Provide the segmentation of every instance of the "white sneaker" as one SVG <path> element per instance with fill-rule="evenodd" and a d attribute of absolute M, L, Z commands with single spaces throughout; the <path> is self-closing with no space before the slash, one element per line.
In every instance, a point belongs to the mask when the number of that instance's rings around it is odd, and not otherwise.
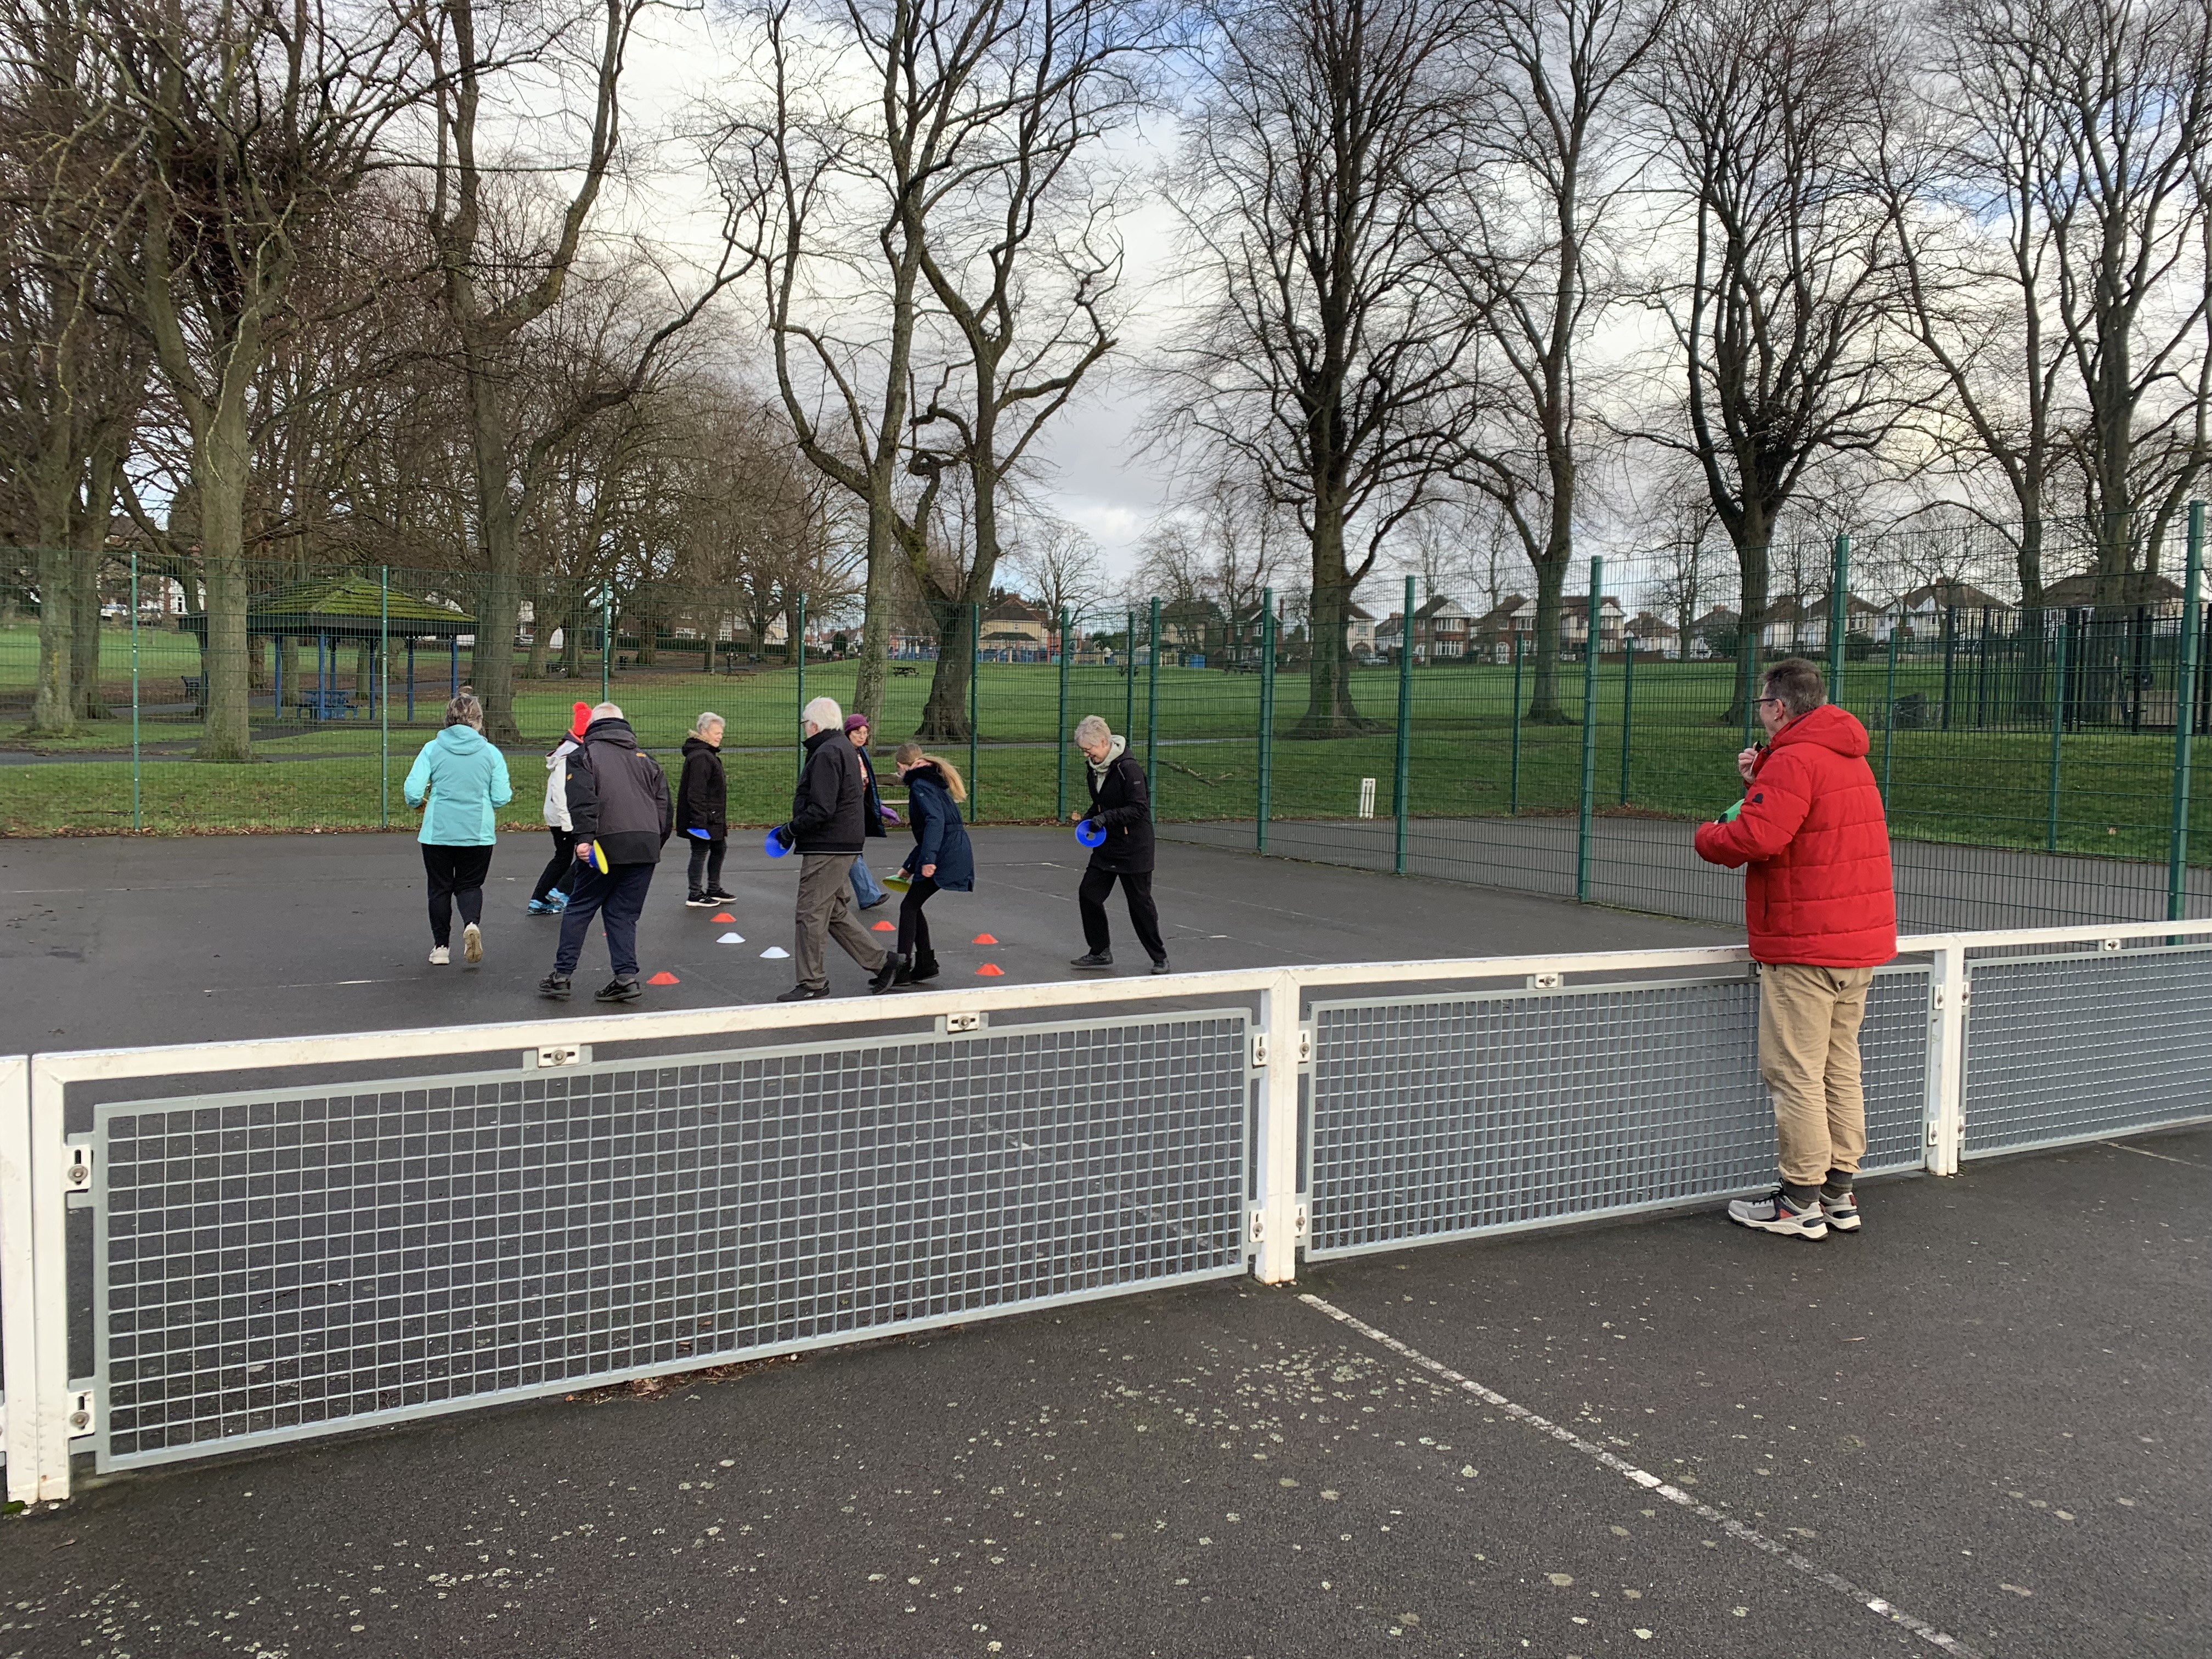
<path fill-rule="evenodd" d="M 471 922 L 465 927 L 463 936 L 463 954 L 465 961 L 471 965 L 479 964 L 484 957 L 480 927 Z"/>
<path fill-rule="evenodd" d="M 1789 1237 L 1816 1241 L 1826 1238 L 1829 1228 L 1818 1198 L 1802 1204 L 1791 1199 L 1785 1189 L 1779 1188 L 1759 1199 L 1732 1200 L 1726 1208 L 1729 1220 L 1753 1230 Z"/>
<path fill-rule="evenodd" d="M 432 948 L 428 959 L 430 965 L 447 965 L 450 961 L 450 954 L 448 947 L 445 945 L 436 945 Z"/>

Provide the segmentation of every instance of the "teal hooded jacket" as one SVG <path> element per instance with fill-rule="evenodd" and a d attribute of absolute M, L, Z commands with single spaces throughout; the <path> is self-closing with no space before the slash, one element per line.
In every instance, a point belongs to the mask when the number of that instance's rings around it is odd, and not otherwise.
<path fill-rule="evenodd" d="M 453 846 L 488 846 L 496 844 L 496 809 L 510 803 L 514 793 L 502 752 L 471 726 L 449 725 L 422 747 L 403 784 L 407 805 L 419 809 L 428 798 L 418 840 L 426 844 Z"/>

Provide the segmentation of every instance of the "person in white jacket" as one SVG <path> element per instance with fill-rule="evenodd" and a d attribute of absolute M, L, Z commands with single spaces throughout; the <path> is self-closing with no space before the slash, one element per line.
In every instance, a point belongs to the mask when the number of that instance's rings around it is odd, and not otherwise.
<path fill-rule="evenodd" d="M 573 705 L 571 728 L 544 760 L 548 774 L 542 813 L 554 841 L 554 853 L 538 878 L 527 907 L 528 914 L 538 915 L 559 915 L 567 908 L 569 890 L 579 874 L 574 852 L 577 838 L 570 816 L 566 791 L 566 757 L 576 749 L 589 722 L 592 705 L 580 701 Z"/>

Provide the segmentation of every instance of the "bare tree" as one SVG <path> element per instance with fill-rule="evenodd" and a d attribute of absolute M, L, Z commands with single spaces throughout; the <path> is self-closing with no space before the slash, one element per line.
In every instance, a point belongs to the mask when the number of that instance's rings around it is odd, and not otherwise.
<path fill-rule="evenodd" d="M 343 210 L 384 156 L 386 130 L 420 94 L 413 21 L 406 9 L 300 0 L 287 7 L 234 8 L 218 0 L 104 0 L 100 35 L 139 138 L 140 204 L 122 283 L 191 441 L 191 471 L 206 591 L 206 716 L 199 756 L 224 761 L 248 758 L 249 639 L 244 521 L 252 463 L 252 389 L 289 314 L 304 248 L 314 241 L 336 252 Z"/>
<path fill-rule="evenodd" d="M 1064 614 L 1073 629 L 1085 615 L 1103 605 L 1109 584 L 1096 541 L 1078 526 L 1035 512 L 1026 514 L 1014 533 L 1006 561 L 1013 577 L 1054 617 L 1055 628 Z"/>
<path fill-rule="evenodd" d="M 1898 263 L 1874 152 L 1895 93 L 1887 70 L 1886 15 L 1875 0 L 1719 0 L 1676 14 L 1642 79 L 1670 189 L 1683 201 L 1692 245 L 1685 269 L 1663 277 L 1656 301 L 1673 336 L 1683 386 L 1681 421 L 1644 434 L 1692 460 L 1738 558 L 1741 617 L 1735 696 L 1726 718 L 1737 720 L 1755 690 L 1759 637 L 1770 599 L 1770 551 L 1778 519 L 1819 462 L 1880 444 L 1896 412 L 1883 356 L 1883 324 L 1898 289 Z"/>
<path fill-rule="evenodd" d="M 1295 514 L 1310 550 L 1312 660 L 1303 736 L 1330 736 L 1365 729 L 1353 704 L 1346 640 L 1346 610 L 1395 526 L 1431 500 L 1462 448 L 1470 415 L 1462 372 L 1473 330 L 1465 308 L 1437 284 L 1431 231 L 1468 107 L 1457 56 L 1472 34 L 1470 9 L 1450 0 L 1217 0 L 1202 9 L 1210 27 L 1198 57 L 1182 155 L 1168 176 L 1169 202 L 1182 219 L 1184 270 L 1200 300 L 1165 368 L 1181 416 L 1179 433 L 1203 453 L 1237 457 L 1271 501 Z"/>
<path fill-rule="evenodd" d="M 1607 244 L 1620 202 L 1637 179 L 1629 126 L 1618 113 L 1675 9 L 1675 0 L 1489 0 L 1470 52 L 1475 101 L 1448 213 L 1438 223 L 1436 253 L 1479 322 L 1482 350 L 1482 420 L 1472 434 L 1460 474 L 1495 503 L 1517 536 L 1535 576 L 1534 655 L 1528 718 L 1539 723 L 1565 720 L 1558 700 L 1561 592 L 1572 557 L 1589 422 L 1582 406 L 1589 340 L 1620 294 Z"/>

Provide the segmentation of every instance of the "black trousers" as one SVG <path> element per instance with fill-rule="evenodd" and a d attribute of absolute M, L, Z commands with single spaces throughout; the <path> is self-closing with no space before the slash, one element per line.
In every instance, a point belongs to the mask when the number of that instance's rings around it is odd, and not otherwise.
<path fill-rule="evenodd" d="M 542 902 L 556 890 L 568 893 L 577 878 L 580 868 L 574 854 L 577 836 L 574 831 L 549 826 L 555 849 L 551 858 L 540 873 L 531 896 L 531 902 Z"/>
<path fill-rule="evenodd" d="M 449 946 L 453 907 L 457 903 L 465 926 L 481 922 L 483 888 L 495 848 L 490 846 L 458 846 L 422 843 L 422 853 L 428 882 L 428 916 L 434 945 Z"/>
<path fill-rule="evenodd" d="M 901 902 L 898 921 L 897 952 L 903 958 L 918 952 L 924 957 L 933 955 L 929 928 L 923 908 L 928 899 L 939 890 L 933 879 L 916 874 L 911 878 L 911 885 Z"/>
<path fill-rule="evenodd" d="M 721 890 L 722 871 L 727 846 L 726 836 L 702 842 L 687 833 L 684 837 L 690 844 L 687 878 L 687 897 L 697 897 Z"/>
<path fill-rule="evenodd" d="M 1164 960 L 1168 956 L 1160 933 L 1157 908 L 1152 895 L 1152 872 L 1116 873 L 1093 866 L 1087 868 L 1079 890 L 1079 909 L 1087 946 L 1094 953 L 1108 952 L 1111 945 L 1104 902 L 1117 878 L 1121 884 L 1133 928 L 1153 961 Z"/>

